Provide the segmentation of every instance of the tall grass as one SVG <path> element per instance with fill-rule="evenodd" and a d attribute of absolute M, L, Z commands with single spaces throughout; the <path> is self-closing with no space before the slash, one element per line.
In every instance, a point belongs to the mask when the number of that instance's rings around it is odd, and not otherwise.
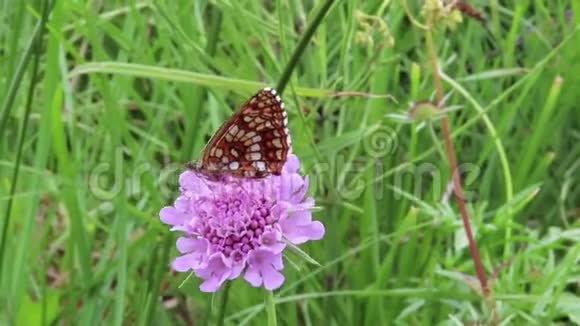
<path fill-rule="evenodd" d="M 409 104 L 436 99 L 424 32 L 410 21 L 401 1 L 338 1 L 316 31 L 284 93 L 290 116 L 293 148 L 312 180 L 311 191 L 321 209 L 314 215 L 326 225 L 326 238 L 303 248 L 323 266 L 285 264 L 286 284 L 274 294 L 279 325 L 461 324 L 471 322 L 514 324 L 579 324 L 580 236 L 579 217 L 580 121 L 576 92 L 580 79 L 580 3 L 563 1 L 527 0 L 516 1 L 471 1 L 487 14 L 485 24 L 466 17 L 455 31 L 438 29 L 433 35 L 447 107 L 460 106 L 447 114 L 465 192 L 466 206 L 492 294 L 486 300 L 482 294 L 455 199 L 439 120 L 408 121 Z M 307 25 L 314 18 L 317 1 L 142 2 L 106 1 L 87 2 L 55 1 L 43 33 L 41 1 L 0 2 L 0 225 L 6 228 L 0 273 L 0 324 L 19 325 L 57 324 L 176 325 L 212 323 L 219 311 L 220 297 L 200 293 L 198 280 L 192 277 L 179 287 L 186 276 L 170 272 L 169 263 L 176 254 L 173 235 L 159 222 L 158 211 L 176 196 L 178 175 L 186 162 L 197 157 L 209 137 L 249 94 L 264 85 L 275 85 Z M 262 292 L 240 281 L 233 281 L 225 308 L 226 325 L 266 323 Z M 419 2 L 407 1 L 409 14 L 424 23 Z M 42 52 L 35 58 L 32 48 L 37 34 L 42 32 Z M 37 57 L 38 75 L 32 67 Z"/>

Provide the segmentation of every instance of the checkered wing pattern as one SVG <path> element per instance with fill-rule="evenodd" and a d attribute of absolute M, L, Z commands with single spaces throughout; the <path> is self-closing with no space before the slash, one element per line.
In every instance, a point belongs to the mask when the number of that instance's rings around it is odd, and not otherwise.
<path fill-rule="evenodd" d="M 291 141 L 287 125 L 288 121 L 283 102 L 274 88 L 264 88 L 247 101 L 217 132 L 205 148 L 202 159 L 195 164 L 192 168 L 206 176 L 214 178 L 224 175 L 231 175 L 235 177 L 260 178 L 270 175 L 280 175 L 283 166 L 291 149 Z"/>

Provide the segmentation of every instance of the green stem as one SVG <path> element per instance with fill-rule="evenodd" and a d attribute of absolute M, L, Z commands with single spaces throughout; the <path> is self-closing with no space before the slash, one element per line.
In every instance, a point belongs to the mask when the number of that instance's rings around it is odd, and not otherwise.
<path fill-rule="evenodd" d="M 230 289 L 231 287 L 231 282 L 228 281 L 225 285 L 225 287 L 221 297 L 220 307 L 219 308 L 216 325 L 221 326 L 225 325 L 224 324 L 225 316 L 225 312 L 229 296 Z"/>
<path fill-rule="evenodd" d="M 302 37 L 297 45 L 288 62 L 276 87 L 279 94 L 283 93 L 290 79 L 292 73 L 305 49 L 305 48 L 310 41 L 314 33 L 320 24 L 334 2 L 334 0 L 326 0 L 314 18 L 305 31 Z"/>
<path fill-rule="evenodd" d="M 33 50 L 38 36 L 41 31 L 42 23 L 38 22 L 34 29 L 29 43 L 24 51 L 16 70 L 15 74 L 10 83 L 7 94 L 2 104 L 2 107 L 0 113 L 0 135 L 3 134 L 7 121 L 17 93 L 25 71 L 28 65 L 34 51 Z"/>
<path fill-rule="evenodd" d="M 277 326 L 276 310 L 274 296 L 272 291 L 267 291 L 266 293 L 265 304 L 267 313 L 268 321 L 267 325 L 270 326 Z"/>
<path fill-rule="evenodd" d="M 29 48 L 26 51 L 22 60 L 19 65 L 16 77 L 10 87 L 8 97 L 4 103 L 2 114 L 2 118 L 0 121 L 0 132 L 4 128 L 9 109 L 12 105 L 22 76 L 32 53 L 34 52 L 34 60 L 32 63 L 30 78 L 30 83 L 26 100 L 24 119 L 19 139 L 12 178 L 10 193 L 6 207 L 5 218 L 2 224 L 2 235 L 0 239 L 0 271 L 2 271 L 4 259 L 5 248 L 7 240 L 7 231 L 10 224 L 11 211 L 18 178 L 23 146 L 25 140 L 29 119 L 31 112 L 39 64 L 42 50 L 43 40 L 46 24 L 50 11 L 52 7 L 48 0 L 43 2 L 43 6 L 41 19 L 34 31 Z"/>

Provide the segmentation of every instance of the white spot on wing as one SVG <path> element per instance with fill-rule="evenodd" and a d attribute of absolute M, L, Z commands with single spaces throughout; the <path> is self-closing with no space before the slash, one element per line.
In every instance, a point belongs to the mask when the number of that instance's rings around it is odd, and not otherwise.
<path fill-rule="evenodd" d="M 246 154 L 246 159 L 252 161 L 257 161 L 261 159 L 261 153 L 255 152 L 254 153 L 250 153 Z"/>
<path fill-rule="evenodd" d="M 207 168 L 207 170 L 215 171 L 220 169 L 219 168 L 218 165 L 214 164 L 215 163 L 210 163 Z"/>
<path fill-rule="evenodd" d="M 273 145 L 278 148 L 282 148 L 283 146 L 279 138 L 275 138 L 277 139 L 273 139 L 272 142 Z"/>
<path fill-rule="evenodd" d="M 237 170 L 239 167 L 239 162 L 235 161 L 229 163 L 228 168 L 231 170 Z"/>
<path fill-rule="evenodd" d="M 229 128 L 228 132 L 233 135 L 237 135 L 235 134 L 238 133 L 239 129 L 237 125 L 234 124 L 234 125 Z"/>
<path fill-rule="evenodd" d="M 256 152 L 260 150 L 260 145 L 258 144 L 253 144 L 250 148 L 249 147 L 250 151 Z"/>
<path fill-rule="evenodd" d="M 256 161 L 254 162 L 253 163 L 254 167 L 259 171 L 264 171 L 266 170 L 266 166 L 265 162 L 261 161 Z"/>

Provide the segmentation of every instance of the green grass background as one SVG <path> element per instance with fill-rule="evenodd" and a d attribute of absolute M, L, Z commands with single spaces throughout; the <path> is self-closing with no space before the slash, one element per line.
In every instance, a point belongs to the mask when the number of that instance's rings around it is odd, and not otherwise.
<path fill-rule="evenodd" d="M 42 13 L 40 1 L 4 1 L 0 1 L 0 226 L 8 227 L 0 276 L 0 325 L 213 325 L 221 296 L 201 293 L 194 277 L 179 287 L 187 275 L 170 273 L 169 262 L 176 256 L 175 237 L 158 219 L 158 209 L 171 203 L 177 193 L 177 177 L 185 162 L 197 158 L 207 139 L 249 95 L 264 85 L 275 85 L 303 30 L 313 16 L 321 1 L 55 1 L 39 55 L 28 49 Z M 293 259 L 299 270 L 286 261 L 286 283 L 276 294 L 279 325 L 455 325 L 492 320 L 489 306 L 478 293 L 474 269 L 455 201 L 445 201 L 450 176 L 438 122 L 428 124 L 410 123 L 392 117 L 406 113 L 411 102 L 432 99 L 434 93 L 423 32 L 408 21 L 400 1 L 337 1 L 303 55 L 283 96 L 289 111 L 294 150 L 313 181 L 311 192 L 321 209 L 313 214 L 326 225 L 326 238 L 302 247 L 322 265 L 318 267 Z M 448 105 L 461 107 L 449 113 L 459 163 L 463 164 L 469 211 L 493 294 L 499 320 L 506 325 L 580 324 L 580 226 L 579 222 L 580 118 L 580 3 L 576 1 L 514 0 L 471 1 L 487 13 L 486 27 L 468 18 L 454 31 L 438 31 L 435 40 L 445 78 Z M 263 291 L 234 280 L 226 307 L 226 325 L 258 325 L 266 322 Z M 408 1 L 411 12 L 421 20 L 419 2 Z M 366 96 L 329 96 L 335 92 L 359 92 Z M 38 58 L 38 77 L 32 78 L 33 64 Z M 15 168 L 20 168 L 13 191 Z"/>

